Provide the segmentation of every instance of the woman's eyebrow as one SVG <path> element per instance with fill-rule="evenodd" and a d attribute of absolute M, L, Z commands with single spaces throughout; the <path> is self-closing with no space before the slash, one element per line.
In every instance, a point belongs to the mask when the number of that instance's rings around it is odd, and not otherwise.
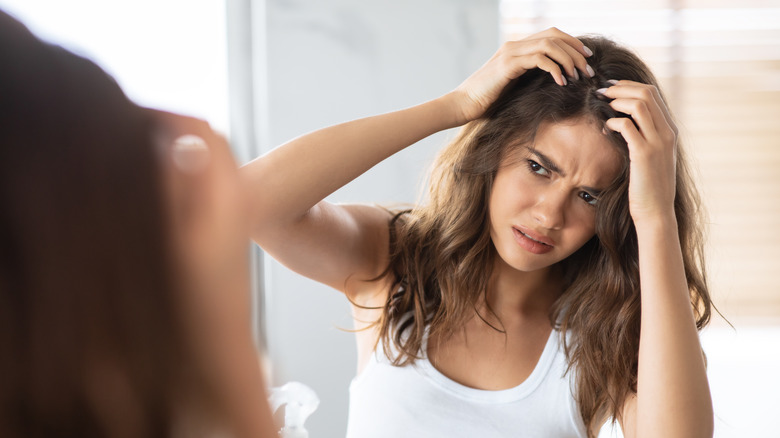
<path fill-rule="evenodd" d="M 526 146 L 529 152 L 535 155 L 544 167 L 564 177 L 566 176 L 566 173 L 561 170 L 560 167 L 547 156 L 529 146 Z M 590 193 L 594 196 L 598 196 L 605 190 L 587 186 L 583 186 L 582 188 Z"/>
<path fill-rule="evenodd" d="M 600 196 L 604 190 L 586 186 L 584 186 L 581 188 L 588 192 L 593 196 L 596 197 Z"/>
<path fill-rule="evenodd" d="M 565 172 L 562 171 L 558 165 L 554 163 L 551 159 L 542 153 L 529 146 L 525 146 L 531 153 L 535 155 L 544 167 L 562 176 L 566 176 Z"/>

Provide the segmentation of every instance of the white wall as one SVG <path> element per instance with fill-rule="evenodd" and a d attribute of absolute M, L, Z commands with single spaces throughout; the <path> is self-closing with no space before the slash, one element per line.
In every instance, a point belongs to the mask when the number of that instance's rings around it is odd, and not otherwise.
<path fill-rule="evenodd" d="M 267 47 L 254 47 L 255 55 L 267 65 L 267 94 L 258 96 L 267 115 L 267 132 L 261 135 L 272 146 L 309 131 L 335 123 L 410 106 L 445 93 L 456 86 L 490 57 L 499 44 L 498 0 L 394 0 L 375 1 L 347 0 L 317 1 L 267 0 L 265 13 L 255 13 L 255 33 L 265 24 Z M 355 336 L 338 328 L 351 328 L 348 301 L 338 292 L 301 277 L 272 261 L 266 265 L 266 312 L 268 344 L 276 384 L 295 379 L 311 386 L 321 398 L 321 406 L 306 423 L 313 438 L 343 437 L 346 431 L 348 386 L 356 371 Z M 451 133 L 443 133 L 425 140 L 379 165 L 329 198 L 336 202 L 413 202 L 417 197 L 424 170 Z M 265 74 L 255 71 L 256 79 Z"/>

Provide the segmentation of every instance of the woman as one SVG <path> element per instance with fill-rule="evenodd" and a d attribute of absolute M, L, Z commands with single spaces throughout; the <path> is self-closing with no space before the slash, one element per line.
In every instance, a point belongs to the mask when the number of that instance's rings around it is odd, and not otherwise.
<path fill-rule="evenodd" d="M 236 167 L 225 142 L 202 121 L 140 108 L 129 101 L 111 78 L 92 62 L 38 40 L 21 24 L 0 11 L 0 206 L 0 437 L 77 437 L 274 436 L 250 329 L 246 253 L 248 231 Z"/>
<path fill-rule="evenodd" d="M 710 301 L 704 276 L 697 198 L 677 136 L 677 130 L 650 69 L 630 52 L 603 38 L 575 38 L 553 28 L 520 41 L 506 43 L 484 66 L 451 93 L 409 109 L 334 126 L 293 140 L 242 168 L 253 200 L 254 239 L 277 259 L 295 271 L 342 291 L 353 304 L 358 340 L 358 376 L 352 385 L 348 436 L 524 436 L 543 437 L 594 436 L 609 417 L 620 421 L 625 436 L 712 436 L 713 412 L 698 331 L 710 318 Z M 439 156 L 432 172 L 428 203 L 395 214 L 369 205 L 332 205 L 322 199 L 375 164 L 432 133 L 464 124 L 460 134 Z"/>

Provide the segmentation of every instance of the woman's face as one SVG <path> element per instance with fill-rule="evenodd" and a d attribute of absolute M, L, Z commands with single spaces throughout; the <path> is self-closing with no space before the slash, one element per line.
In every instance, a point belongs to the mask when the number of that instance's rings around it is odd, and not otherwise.
<path fill-rule="evenodd" d="M 581 247 L 595 235 L 595 211 L 599 193 L 617 177 L 622 165 L 622 159 L 617 149 L 594 123 L 582 119 L 557 123 L 541 124 L 533 144 L 518 146 L 504 157 L 496 174 L 489 202 L 490 230 L 493 243 L 501 259 L 513 269 L 528 272 L 546 268 L 564 259 Z"/>

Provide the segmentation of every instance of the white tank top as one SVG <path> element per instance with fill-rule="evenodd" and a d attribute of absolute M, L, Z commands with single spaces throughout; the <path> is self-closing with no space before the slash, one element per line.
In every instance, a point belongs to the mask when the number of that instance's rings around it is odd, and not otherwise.
<path fill-rule="evenodd" d="M 585 427 L 573 396 L 574 379 L 572 371 L 564 376 L 566 360 L 559 342 L 559 332 L 553 330 L 536 366 L 528 378 L 517 387 L 496 391 L 475 389 L 458 383 L 448 378 L 431 365 L 427 358 L 420 359 L 413 365 L 402 367 L 391 366 L 380 344 L 363 371 L 350 384 L 350 402 L 347 438 L 456 437 L 502 438 L 506 437 L 529 438 L 586 437 Z"/>

